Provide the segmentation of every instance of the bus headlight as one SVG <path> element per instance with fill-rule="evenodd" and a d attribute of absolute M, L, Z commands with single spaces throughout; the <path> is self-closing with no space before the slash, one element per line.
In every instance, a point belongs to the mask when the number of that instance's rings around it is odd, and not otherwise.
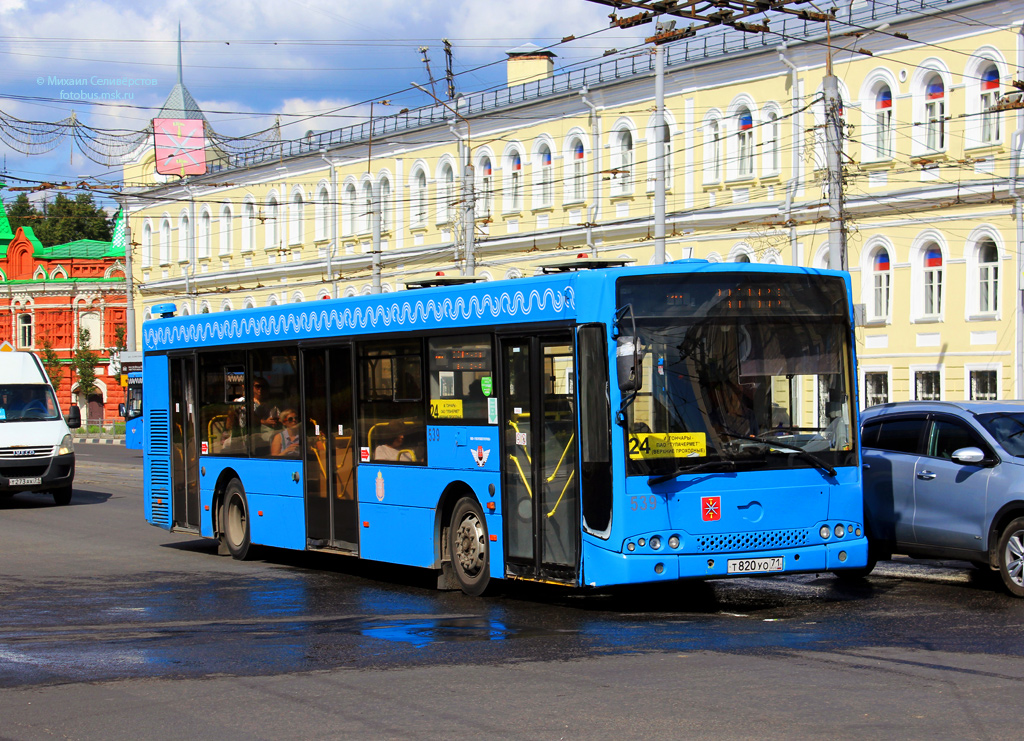
<path fill-rule="evenodd" d="M 668 544 L 671 549 L 678 549 L 680 545 L 680 540 L 678 536 L 673 535 L 668 539 Z"/>
<path fill-rule="evenodd" d="M 836 538 L 843 538 L 846 532 L 844 526 L 841 524 L 836 524 L 834 531 Z"/>
<path fill-rule="evenodd" d="M 655 535 L 650 538 L 649 543 L 650 547 L 654 550 L 660 550 L 662 546 L 662 542 L 660 536 Z"/>
<path fill-rule="evenodd" d="M 58 455 L 66 455 L 74 452 L 72 436 L 70 434 L 66 434 L 62 440 L 58 449 Z"/>
<path fill-rule="evenodd" d="M 826 540 L 830 537 L 831 531 L 828 525 L 822 525 L 819 532 L 820 536 L 823 540 Z"/>

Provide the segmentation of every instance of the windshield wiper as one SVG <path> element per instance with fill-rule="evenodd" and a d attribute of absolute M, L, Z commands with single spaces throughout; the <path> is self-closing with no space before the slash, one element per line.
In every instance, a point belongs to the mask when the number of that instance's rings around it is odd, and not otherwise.
<path fill-rule="evenodd" d="M 704 470 L 719 466 L 726 466 L 728 470 L 734 470 L 736 467 L 735 461 L 731 459 L 726 458 L 720 460 L 710 461 L 689 467 L 677 467 L 672 473 L 649 477 L 648 482 L 649 486 L 657 485 L 666 482 L 684 474 L 695 473 Z"/>
<path fill-rule="evenodd" d="M 755 442 L 768 446 L 792 451 L 805 460 L 812 463 L 817 467 L 832 477 L 836 477 L 836 470 L 831 466 L 818 457 L 798 446 L 792 444 L 774 440 L 767 440 L 763 439 L 763 435 L 772 433 L 762 433 L 762 435 L 741 435 L 725 431 L 721 431 L 719 434 L 734 439 Z"/>

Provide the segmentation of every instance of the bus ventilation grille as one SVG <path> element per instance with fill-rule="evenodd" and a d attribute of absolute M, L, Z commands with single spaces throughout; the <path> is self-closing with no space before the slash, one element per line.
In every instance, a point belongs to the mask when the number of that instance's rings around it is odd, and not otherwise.
<path fill-rule="evenodd" d="M 808 541 L 809 533 L 808 529 L 791 529 L 787 530 L 763 531 L 757 532 L 713 534 L 696 536 L 697 551 L 702 553 L 723 552 L 752 551 L 786 547 L 793 547 L 805 545 Z"/>
<path fill-rule="evenodd" d="M 170 464 L 170 433 L 169 412 L 162 410 L 155 410 L 150 413 L 147 423 L 149 442 L 147 461 L 149 465 L 149 501 L 151 509 L 151 523 L 170 528 L 170 501 L 171 487 Z"/>

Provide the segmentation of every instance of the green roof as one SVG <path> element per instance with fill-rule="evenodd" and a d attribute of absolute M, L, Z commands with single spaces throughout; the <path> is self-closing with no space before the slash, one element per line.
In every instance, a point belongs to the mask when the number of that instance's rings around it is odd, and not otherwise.
<path fill-rule="evenodd" d="M 81 239 L 76 241 L 44 248 L 36 242 L 35 258 L 43 260 L 82 258 L 90 259 L 113 258 L 123 258 L 125 254 L 123 245 L 119 248 L 114 247 L 113 242 L 87 239 Z"/>
<path fill-rule="evenodd" d="M 38 254 L 40 250 L 45 249 L 40 241 L 36 236 L 32 228 L 28 226 L 22 226 L 21 228 L 24 235 L 30 242 L 33 246 L 33 252 Z"/>

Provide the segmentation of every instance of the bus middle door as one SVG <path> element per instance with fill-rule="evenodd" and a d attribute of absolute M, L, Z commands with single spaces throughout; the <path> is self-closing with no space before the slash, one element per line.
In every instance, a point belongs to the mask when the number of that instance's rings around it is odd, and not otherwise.
<path fill-rule="evenodd" d="M 196 393 L 196 364 L 194 355 L 170 357 L 171 438 L 172 528 L 199 533 L 200 525 L 200 498 L 198 474 L 198 454 Z"/>
<path fill-rule="evenodd" d="M 524 578 L 575 584 L 578 577 L 580 538 L 579 482 L 577 468 L 576 416 L 573 335 L 567 331 L 528 337 L 509 337 L 501 339 L 501 353 L 504 412 L 504 445 L 502 467 L 507 553 L 506 563 L 510 574 Z"/>

